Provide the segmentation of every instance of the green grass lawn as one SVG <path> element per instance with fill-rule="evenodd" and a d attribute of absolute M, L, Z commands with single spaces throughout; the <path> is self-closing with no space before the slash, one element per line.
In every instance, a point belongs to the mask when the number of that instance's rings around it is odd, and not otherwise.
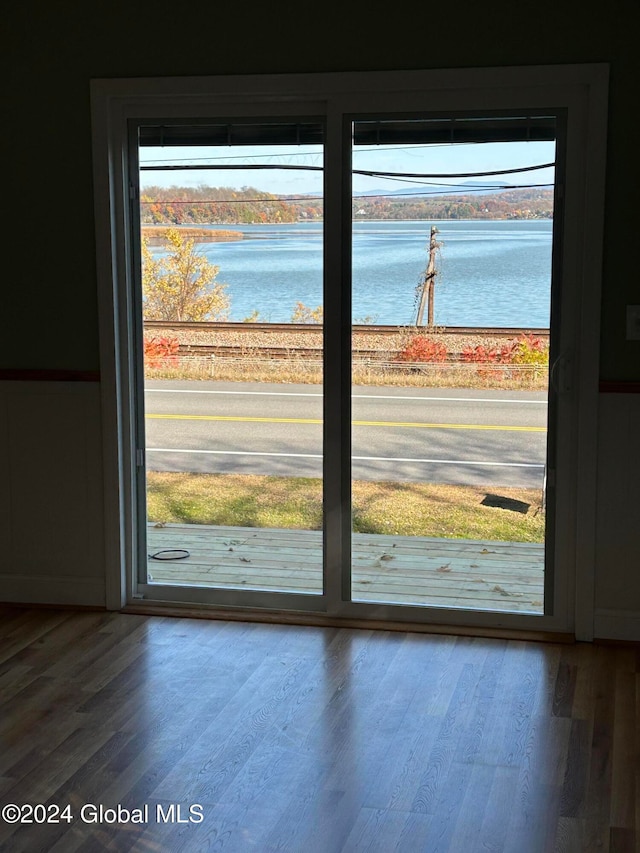
<path fill-rule="evenodd" d="M 468 486 L 433 485 L 424 483 L 354 481 L 353 486 L 353 528 L 354 532 L 505 541 L 544 542 L 544 513 L 541 508 L 541 493 L 539 489 L 483 488 Z M 320 479 L 248 475 L 147 472 L 148 517 L 150 522 L 303 529 L 319 530 L 322 524 L 322 484 Z M 514 499 L 530 505 L 526 513 L 482 505 L 487 494 Z"/>

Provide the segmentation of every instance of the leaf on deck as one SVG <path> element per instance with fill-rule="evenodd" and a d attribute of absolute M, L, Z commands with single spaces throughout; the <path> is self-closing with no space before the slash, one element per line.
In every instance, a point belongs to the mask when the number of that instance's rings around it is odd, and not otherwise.
<path fill-rule="evenodd" d="M 501 595 L 505 597 L 517 597 L 522 596 L 522 593 L 510 592 L 498 585 L 493 586 L 493 591 L 497 592 Z"/>

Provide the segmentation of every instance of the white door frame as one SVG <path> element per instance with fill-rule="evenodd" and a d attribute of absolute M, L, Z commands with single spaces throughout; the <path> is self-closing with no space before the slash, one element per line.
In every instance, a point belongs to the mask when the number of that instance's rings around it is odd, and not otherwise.
<path fill-rule="evenodd" d="M 581 641 L 593 639 L 595 545 L 597 405 L 608 76 L 606 64 L 291 75 L 99 80 L 91 81 L 101 364 L 107 607 L 118 610 L 137 597 L 135 569 L 139 547 L 135 518 L 136 495 L 135 386 L 136 342 L 132 304 L 133 280 L 127 154 L 129 119 L 160 116 L 192 118 L 250 113 L 257 116 L 314 113 L 327 116 L 326 209 L 335 213 L 335 225 L 326 224 L 325 264 L 333 276 L 343 276 L 346 262 L 336 253 L 346 232 L 340 222 L 346 166 L 342 141 L 343 114 L 408 110 L 482 110 L 541 108 L 567 111 L 566 165 L 562 257 L 561 389 L 564 400 L 557 426 L 558 453 L 562 461 L 556 486 L 563 517 L 556 520 L 555 563 L 561 568 L 553 617 L 524 617 L 519 615 L 428 610 L 429 623 L 573 632 Z M 393 606 L 372 607 L 343 602 L 338 577 L 340 556 L 347 531 L 345 506 L 326 520 L 327 614 L 342 617 L 415 621 L 415 614 Z M 326 379 L 336 392 L 326 406 L 325 454 L 337 449 L 344 434 L 345 370 Z M 339 489 L 340 474 L 325 488 Z"/>

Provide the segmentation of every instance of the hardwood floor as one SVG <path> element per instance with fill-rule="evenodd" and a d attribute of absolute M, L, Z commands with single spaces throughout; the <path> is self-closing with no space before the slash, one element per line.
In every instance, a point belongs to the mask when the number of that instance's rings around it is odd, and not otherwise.
<path fill-rule="evenodd" d="M 581 644 L 566 645 L 338 628 L 302 627 L 95 612 L 70 612 L 0 607 L 0 804 L 47 804 L 51 813 L 70 804 L 71 822 L 16 825 L 0 820 L 0 849 L 5 853 L 125 851 L 220 851 L 224 853 L 331 853 L 363 851 L 418 853 L 501 851 L 508 853 L 631 853 L 638 848 L 640 653 L 636 648 Z M 93 821 L 91 805 L 149 810 L 147 823 Z M 174 803 L 173 822 L 159 822 L 158 805 L 168 817 Z"/>

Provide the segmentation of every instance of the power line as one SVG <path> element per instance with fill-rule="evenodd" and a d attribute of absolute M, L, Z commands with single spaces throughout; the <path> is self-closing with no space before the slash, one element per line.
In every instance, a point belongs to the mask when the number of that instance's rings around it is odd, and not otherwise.
<path fill-rule="evenodd" d="M 519 189 L 536 188 L 551 188 L 555 185 L 552 183 L 545 184 L 523 185 L 491 185 L 460 188 L 457 193 L 450 190 L 424 191 L 406 192 L 401 195 L 369 194 L 363 194 L 353 195 L 352 198 L 384 198 L 394 200 L 400 200 L 407 197 L 421 197 L 435 195 L 472 195 L 479 191 L 486 190 L 498 191 Z"/>
<path fill-rule="evenodd" d="M 385 180 L 404 183 L 418 184 L 422 186 L 433 186 L 442 187 L 461 188 L 461 184 L 456 184 L 437 181 L 425 181 L 413 179 L 386 177 Z M 472 190 L 487 189 L 505 189 L 530 187 L 553 186 L 551 183 L 529 185 L 495 184 L 481 184 L 477 183 L 472 186 L 467 188 Z M 418 193 L 423 192 L 418 190 Z"/>
<path fill-rule="evenodd" d="M 235 160 L 254 159 L 266 159 L 280 157 L 298 157 L 319 156 L 323 154 L 323 150 L 317 151 L 284 152 L 264 154 L 254 154 L 228 155 L 201 157 L 189 157 L 150 159 L 143 162 L 148 164 L 159 163 L 184 163 L 188 161 Z M 402 146 L 384 146 L 384 153 L 391 151 L 400 151 L 404 150 L 413 151 L 420 149 L 450 148 L 454 147 L 483 144 L 493 144 L 474 141 L 462 142 L 435 144 L 421 144 Z M 381 153 L 380 145 L 372 148 L 362 148 L 358 147 L 353 150 L 353 154 L 374 153 Z"/>
<path fill-rule="evenodd" d="M 461 178 L 482 177 L 521 173 L 555 167 L 555 162 L 509 169 L 461 173 L 417 173 L 371 170 L 352 169 L 352 173 L 364 176 L 383 178 Z M 192 165 L 168 166 L 141 166 L 139 171 L 170 171 L 237 170 L 237 167 L 219 164 L 209 164 L 200 166 Z M 319 166 L 297 165 L 246 164 L 242 166 L 242 171 L 251 170 L 273 170 L 312 171 L 323 172 L 325 167 Z"/>
<path fill-rule="evenodd" d="M 243 160 L 249 157 L 253 160 L 260 159 L 267 159 L 279 157 L 292 157 L 317 156 L 322 155 L 323 151 L 284 152 L 263 154 L 220 155 L 222 156 L 167 158 L 145 160 L 146 164 L 173 163 L 184 163 L 188 161 L 235 160 Z M 401 146 L 384 146 L 383 150 L 379 145 L 371 148 L 357 147 L 352 152 L 357 155 L 367 153 L 380 153 L 381 149 L 385 153 L 389 151 L 415 151 L 419 149 L 434 149 L 460 147 L 487 144 L 500 144 L 492 141 L 486 142 L 472 140 L 461 142 L 452 142 L 437 144 L 420 144 Z M 528 140 L 529 143 L 536 140 Z"/>
<path fill-rule="evenodd" d="M 464 178 L 493 176 L 520 173 L 548 168 L 555 167 L 555 162 L 549 163 L 517 168 L 487 171 L 463 173 L 438 173 L 434 174 L 418 173 L 393 172 L 361 170 L 352 170 L 354 174 L 375 177 L 387 177 L 392 178 L 396 177 L 411 178 Z"/>
<path fill-rule="evenodd" d="M 190 200 L 173 200 L 169 199 L 141 200 L 140 205 L 162 205 L 166 204 L 179 205 L 223 204 L 264 203 L 292 202 L 301 204 L 320 203 L 324 201 L 323 196 L 301 196 L 280 196 L 272 198 Z M 401 201 L 406 198 L 440 195 L 446 196 L 459 194 L 464 195 L 471 195 L 480 190 L 485 189 L 496 191 L 533 188 L 552 188 L 554 184 L 514 185 L 508 185 L 491 185 L 461 189 L 456 193 L 449 190 L 408 192 L 401 195 L 371 194 L 352 194 L 352 199 L 356 200 L 381 198 L 392 201 Z"/>

